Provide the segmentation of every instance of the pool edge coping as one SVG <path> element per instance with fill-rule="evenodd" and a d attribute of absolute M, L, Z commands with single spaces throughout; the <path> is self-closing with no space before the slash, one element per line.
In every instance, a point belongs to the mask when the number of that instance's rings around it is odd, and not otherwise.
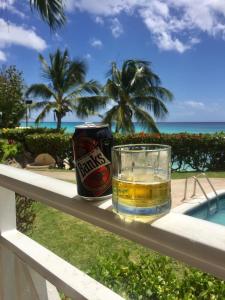
<path fill-rule="evenodd" d="M 184 214 L 188 212 L 188 211 L 193 209 L 201 205 L 202 204 L 207 203 L 208 200 L 203 196 L 199 196 L 201 197 L 192 198 L 186 199 L 188 200 L 184 200 L 181 202 L 183 203 L 178 206 L 172 209 L 171 211 L 174 213 Z M 225 189 L 220 189 L 216 191 L 218 195 L 225 194 Z M 215 193 L 213 192 L 209 192 L 211 193 L 207 193 L 207 197 L 211 198 L 215 198 Z"/>

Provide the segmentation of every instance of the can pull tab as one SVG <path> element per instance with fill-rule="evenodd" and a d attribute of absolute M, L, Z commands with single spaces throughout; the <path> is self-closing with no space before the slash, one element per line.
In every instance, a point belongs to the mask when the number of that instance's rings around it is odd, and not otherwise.
<path fill-rule="evenodd" d="M 85 125 L 88 127 L 95 127 L 96 125 L 94 123 L 90 122 L 85 122 Z"/>

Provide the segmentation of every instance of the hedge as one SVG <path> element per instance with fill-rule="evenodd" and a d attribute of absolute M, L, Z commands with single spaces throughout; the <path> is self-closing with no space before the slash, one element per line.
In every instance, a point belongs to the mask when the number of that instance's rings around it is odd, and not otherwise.
<path fill-rule="evenodd" d="M 41 134 L 45 133 L 46 134 L 59 132 L 63 134 L 65 130 L 63 129 L 59 130 L 50 128 L 17 128 L 13 129 L 9 128 L 3 128 L 0 132 L 0 138 L 5 139 L 12 140 L 18 142 L 25 143 L 25 138 L 27 135 L 34 134 Z"/>
<path fill-rule="evenodd" d="M 114 145 L 141 143 L 151 143 L 164 144 L 172 146 L 172 170 L 181 171 L 189 170 L 202 171 L 225 171 L 225 134 L 189 134 L 185 133 L 179 134 L 154 134 L 138 133 L 140 134 L 126 135 L 114 135 Z M 70 167 L 73 168 L 73 161 L 72 144 L 71 139 L 72 135 L 68 134 L 54 133 L 49 134 L 34 134 L 26 136 L 25 139 L 26 148 L 32 153 L 36 155 L 44 152 L 48 152 L 56 159 L 59 164 L 59 167 L 63 167 L 62 159 L 67 158 L 70 164 Z"/>

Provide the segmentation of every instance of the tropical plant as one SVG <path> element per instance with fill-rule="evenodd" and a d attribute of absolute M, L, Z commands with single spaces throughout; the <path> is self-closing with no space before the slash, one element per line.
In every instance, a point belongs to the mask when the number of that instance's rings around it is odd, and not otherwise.
<path fill-rule="evenodd" d="M 23 98 L 24 86 L 24 82 L 22 72 L 18 71 L 15 66 L 10 66 L 8 67 L 2 67 L 0 70 L 0 128 L 12 128 L 19 125 L 19 121 L 23 118 L 26 110 Z"/>
<path fill-rule="evenodd" d="M 103 122 L 107 123 L 111 125 L 114 121 L 116 125 L 115 132 L 126 132 L 133 133 L 135 130 L 132 120 L 135 119 L 144 127 L 153 132 L 158 132 L 158 130 L 154 120 L 148 112 L 152 112 L 156 118 L 163 118 L 168 112 L 165 102 L 172 100 L 173 97 L 170 91 L 161 86 L 160 78 L 152 71 L 150 62 L 138 60 L 127 60 L 123 63 L 121 71 L 114 61 L 107 75 L 109 78 L 104 87 L 104 93 L 111 101 L 113 100 L 115 104 L 103 117 Z"/>
<path fill-rule="evenodd" d="M 30 0 L 30 3 L 31 9 L 36 9 L 39 13 L 44 21 L 47 22 L 51 29 L 55 29 L 59 27 L 65 23 L 66 17 L 65 19 L 64 6 L 64 1 L 62 0 Z"/>
<path fill-rule="evenodd" d="M 79 60 L 70 60 L 70 59 L 67 49 L 63 53 L 58 49 L 55 53 L 49 55 L 50 61 L 49 66 L 43 56 L 39 54 L 39 61 L 40 59 L 43 74 L 43 78 L 47 80 L 49 84 L 32 84 L 25 94 L 28 96 L 38 97 L 43 99 L 43 101 L 36 102 L 33 106 L 33 108 L 42 109 L 35 122 L 37 123 L 43 119 L 49 112 L 53 110 L 57 123 L 57 129 L 61 129 L 61 122 L 63 117 L 69 112 L 76 111 L 77 115 L 81 117 L 88 114 L 88 109 L 83 105 L 81 109 L 77 107 L 80 102 L 86 103 L 86 101 L 91 103 L 92 107 L 97 107 L 102 98 L 99 96 L 100 86 L 96 81 L 92 80 L 85 82 L 85 77 L 87 68 L 84 62 Z"/>

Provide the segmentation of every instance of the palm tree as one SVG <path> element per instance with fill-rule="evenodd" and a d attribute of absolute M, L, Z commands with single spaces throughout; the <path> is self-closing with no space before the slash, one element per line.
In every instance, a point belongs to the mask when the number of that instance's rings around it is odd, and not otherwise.
<path fill-rule="evenodd" d="M 31 9 L 36 9 L 40 14 L 42 18 L 45 22 L 47 22 L 51 29 L 55 30 L 58 26 L 59 27 L 65 23 L 66 17 L 65 19 L 64 6 L 64 1 L 62 0 L 30 0 L 30 3 Z"/>
<path fill-rule="evenodd" d="M 83 61 L 75 60 L 70 60 L 67 49 L 63 53 L 58 49 L 55 53 L 49 55 L 50 61 L 49 66 L 43 56 L 39 54 L 39 59 L 41 63 L 43 78 L 47 80 L 48 84 L 39 83 L 31 85 L 26 92 L 26 96 L 32 96 L 35 98 L 39 97 L 43 100 L 34 103 L 33 108 L 39 109 L 42 108 L 42 110 L 35 121 L 37 123 L 43 119 L 52 109 L 57 120 L 57 129 L 61 129 L 61 122 L 63 117 L 69 112 L 76 111 L 77 115 L 82 117 L 88 115 L 89 110 L 93 113 L 98 105 L 102 101 L 100 96 L 98 96 L 100 90 L 100 86 L 96 81 L 92 80 L 85 82 L 86 66 Z M 80 103 L 87 103 L 91 103 L 87 109 L 84 105 L 78 107 Z"/>
<path fill-rule="evenodd" d="M 150 63 L 146 61 L 136 60 L 125 60 L 120 71 L 114 61 L 107 75 L 109 78 L 104 88 L 104 93 L 109 99 L 113 100 L 115 104 L 103 117 L 103 122 L 111 125 L 114 121 L 116 125 L 115 132 L 124 132 L 133 133 L 135 130 L 132 119 L 136 119 L 144 127 L 153 132 L 158 132 L 158 129 L 153 118 L 148 112 L 152 112 L 156 118 L 163 118 L 168 112 L 164 102 L 172 100 L 173 96 L 171 92 L 161 86 L 160 78 L 151 70 Z"/>

